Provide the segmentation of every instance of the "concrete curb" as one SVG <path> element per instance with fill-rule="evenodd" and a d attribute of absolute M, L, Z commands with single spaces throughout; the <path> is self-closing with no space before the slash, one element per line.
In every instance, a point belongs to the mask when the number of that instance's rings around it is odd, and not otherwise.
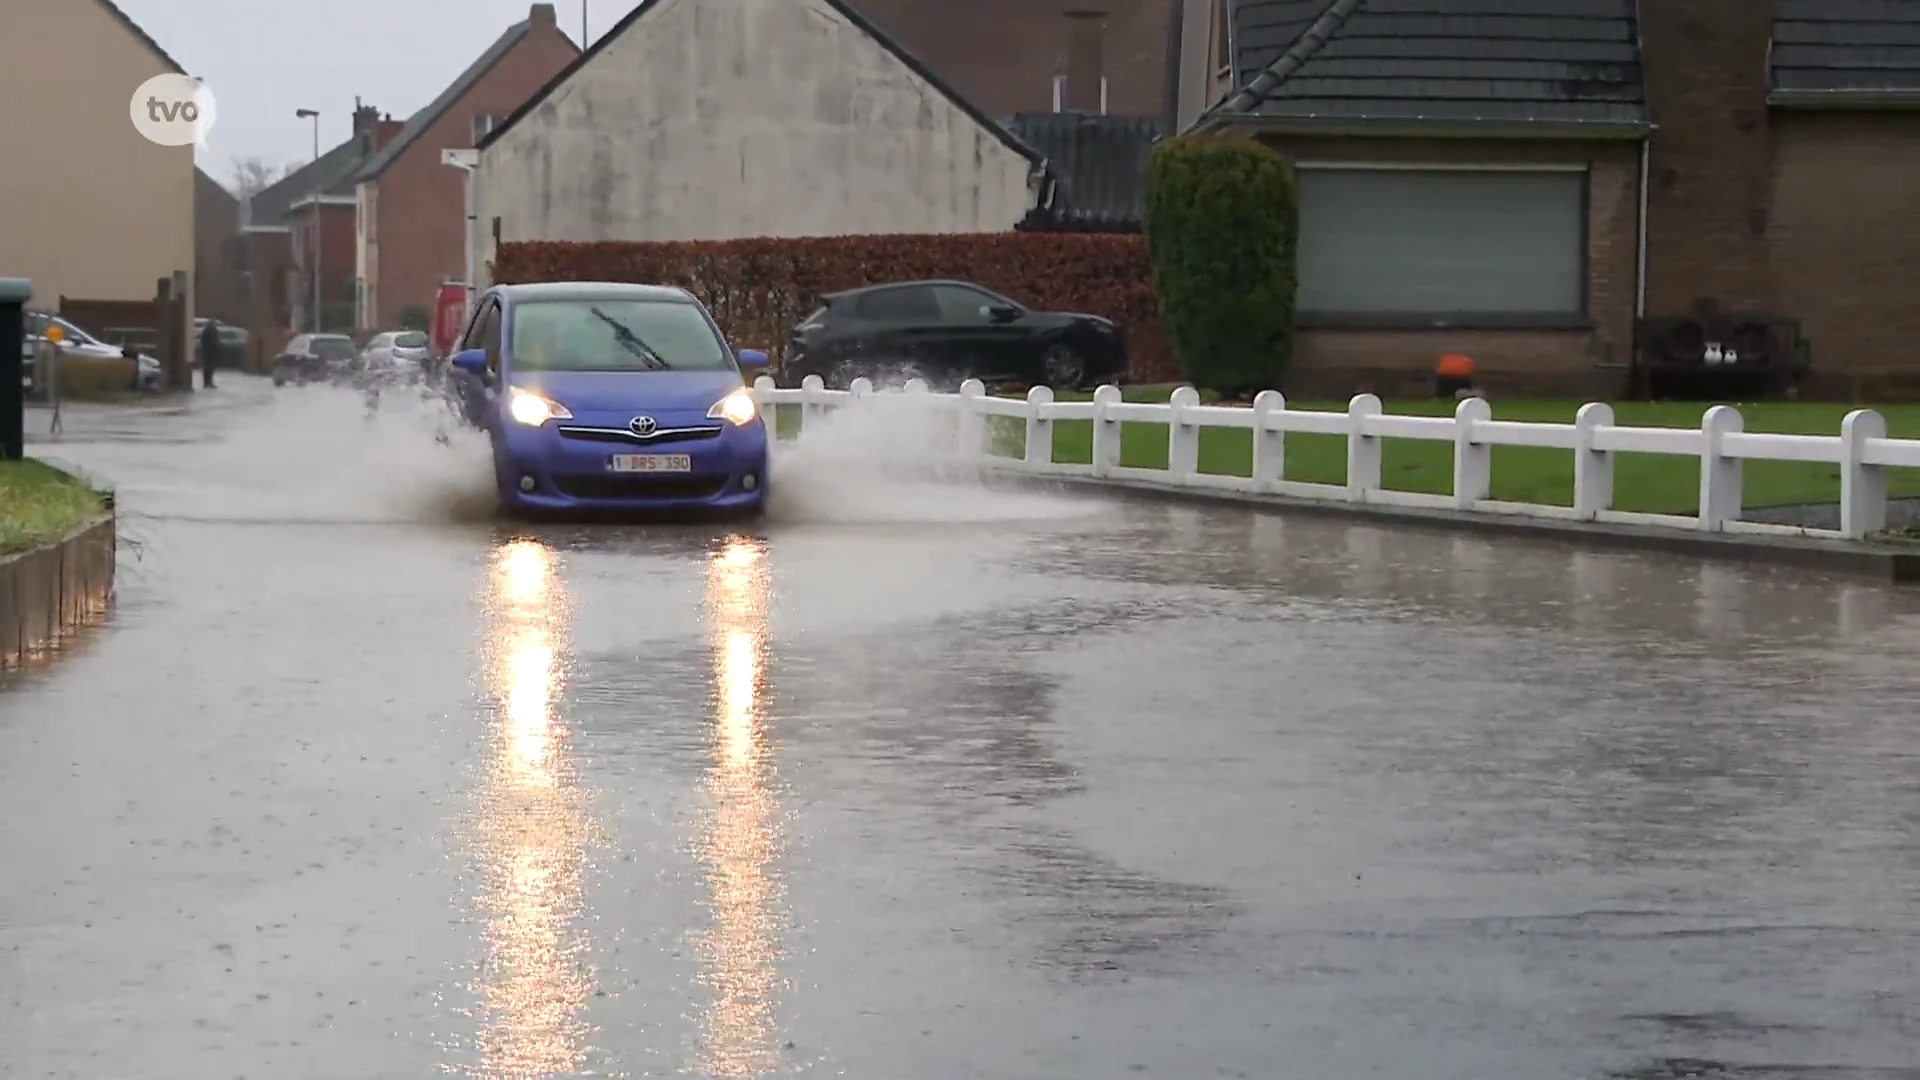
<path fill-rule="evenodd" d="M 1023 484 L 1090 495 L 1099 494 L 1216 505 L 1234 505 L 1280 512 L 1308 514 L 1434 530 L 1450 530 L 1519 537 L 1570 544 L 1665 552 L 1738 562 L 1801 566 L 1849 573 L 1894 583 L 1920 583 L 1920 545 L 1858 543 L 1789 537 L 1745 536 L 1640 526 L 1578 522 L 1456 511 L 1332 502 L 1273 495 L 1179 487 L 1147 481 L 1030 474 L 1015 468 L 994 472 Z"/>
<path fill-rule="evenodd" d="M 16 668 L 44 655 L 70 633 L 102 616 L 112 603 L 117 559 L 117 521 L 111 493 L 103 492 L 108 502 L 105 512 L 51 543 L 0 559 L 0 670 Z"/>

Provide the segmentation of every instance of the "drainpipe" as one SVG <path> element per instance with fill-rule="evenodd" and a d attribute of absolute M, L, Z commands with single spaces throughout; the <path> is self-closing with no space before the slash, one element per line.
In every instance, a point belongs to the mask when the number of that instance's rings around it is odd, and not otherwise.
<path fill-rule="evenodd" d="M 464 286 L 466 302 L 466 313 L 470 316 L 473 310 L 476 276 L 476 254 L 475 233 L 477 218 L 475 184 L 475 176 L 478 160 L 478 151 L 471 149 L 447 149 L 442 151 L 442 164 L 462 171 L 464 175 L 465 226 L 464 235 Z"/>
<path fill-rule="evenodd" d="M 1648 222 L 1650 198 L 1649 189 L 1651 134 L 1641 140 L 1639 166 L 1638 218 L 1637 226 L 1636 317 L 1644 318 L 1646 313 L 1648 246 Z"/>

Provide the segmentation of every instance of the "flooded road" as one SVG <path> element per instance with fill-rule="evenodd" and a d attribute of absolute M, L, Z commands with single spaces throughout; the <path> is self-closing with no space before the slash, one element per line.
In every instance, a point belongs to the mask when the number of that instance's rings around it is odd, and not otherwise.
<path fill-rule="evenodd" d="M 510 528 L 485 513 L 484 450 L 460 433 L 441 446 L 424 415 L 363 422 L 356 403 L 230 379 L 187 411 L 70 411 L 64 440 L 32 447 L 117 484 L 126 538 L 118 610 L 65 657 L 0 687 L 0 1078 L 327 1078 L 830 1075 L 868 1078 L 1357 1077 L 1912 1077 L 1920 1072 L 1920 605 L 1914 593 L 1782 570 L 1133 503 L 895 485 L 846 466 L 861 438 L 774 479 L 803 495 L 756 527 Z"/>

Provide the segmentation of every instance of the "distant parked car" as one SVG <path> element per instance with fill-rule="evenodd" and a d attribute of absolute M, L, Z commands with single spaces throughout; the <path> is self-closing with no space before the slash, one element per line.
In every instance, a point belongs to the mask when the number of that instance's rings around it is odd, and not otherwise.
<path fill-rule="evenodd" d="M 272 363 L 273 385 L 283 386 L 290 382 L 300 385 L 312 382 L 327 382 L 345 376 L 358 359 L 358 352 L 350 336 L 339 334 L 301 334 L 292 339 Z"/>
<path fill-rule="evenodd" d="M 216 325 L 217 345 L 214 361 L 216 369 L 238 369 L 244 367 L 250 335 L 244 328 L 223 323 L 204 317 L 194 319 L 193 342 L 195 365 L 199 362 L 199 342 L 206 326 L 211 321 Z"/>
<path fill-rule="evenodd" d="M 391 331 L 377 334 L 367 342 L 361 353 L 364 367 L 369 371 L 397 368 L 409 370 L 422 369 L 429 359 L 429 343 L 426 333 L 417 331 Z"/>
<path fill-rule="evenodd" d="M 113 345 L 101 340 L 65 318 L 45 312 L 27 311 L 25 315 L 23 358 L 26 368 L 23 382 L 45 392 L 45 378 L 37 378 L 34 369 L 39 350 L 45 342 L 48 328 L 57 326 L 64 336 L 58 347 L 63 364 L 75 365 L 126 360 L 132 360 L 131 382 L 124 388 L 145 392 L 158 392 L 163 386 L 163 371 L 158 360 L 129 346 Z"/>
<path fill-rule="evenodd" d="M 1090 314 L 1036 312 L 980 286 L 961 281 L 937 280 L 873 286 L 826 295 L 824 305 L 792 329 L 784 372 L 790 381 L 818 373 L 831 388 L 846 388 L 855 378 L 886 379 L 922 378 L 947 388 L 971 377 L 988 382 L 1016 381 L 1075 390 L 1121 374 L 1128 364 L 1124 334 L 1111 320 Z"/>

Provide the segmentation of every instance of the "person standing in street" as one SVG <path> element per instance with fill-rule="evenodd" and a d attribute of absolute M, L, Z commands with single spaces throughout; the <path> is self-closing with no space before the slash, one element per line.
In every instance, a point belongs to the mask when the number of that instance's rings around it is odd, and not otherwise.
<path fill-rule="evenodd" d="M 202 377 L 202 386 L 205 390 L 214 388 L 214 367 L 219 344 L 218 324 L 210 318 L 206 323 L 199 338 L 199 355 Z"/>

